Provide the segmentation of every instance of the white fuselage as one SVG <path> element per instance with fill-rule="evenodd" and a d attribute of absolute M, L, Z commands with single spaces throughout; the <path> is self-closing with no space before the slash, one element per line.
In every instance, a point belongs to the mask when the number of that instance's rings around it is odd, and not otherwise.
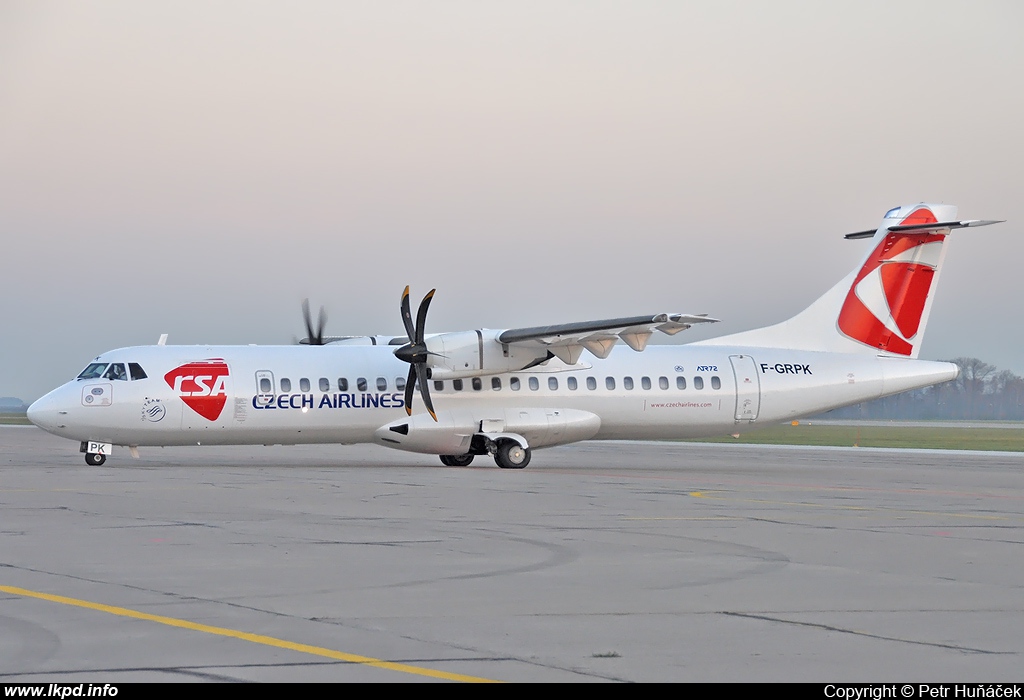
<path fill-rule="evenodd" d="M 102 354 L 95 362 L 137 364 L 147 375 L 145 379 L 78 379 L 59 387 L 32 405 L 32 421 L 50 432 L 70 439 L 127 445 L 369 443 L 440 455 L 468 448 L 468 435 L 478 432 L 512 432 L 524 436 L 532 448 L 590 439 L 669 439 L 732 434 L 951 379 L 958 373 L 953 364 L 899 358 L 767 348 L 694 345 L 648 347 L 642 354 L 619 346 L 605 360 L 589 357 L 570 367 L 556 359 L 523 371 L 463 379 L 459 391 L 452 380 L 429 384 L 438 422 L 423 413 L 423 400 L 416 392 L 412 419 L 405 414 L 402 386 L 410 366 L 394 357 L 394 347 L 332 345 L 318 346 L 150 346 L 119 349 Z M 405 420 L 413 430 L 391 441 L 383 427 Z M 220 360 L 221 371 L 203 374 L 202 364 Z M 186 374 L 181 367 L 200 366 Z"/>

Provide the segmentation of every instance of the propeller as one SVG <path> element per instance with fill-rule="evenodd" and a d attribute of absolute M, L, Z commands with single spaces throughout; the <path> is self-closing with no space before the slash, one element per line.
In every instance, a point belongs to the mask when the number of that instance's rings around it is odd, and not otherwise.
<path fill-rule="evenodd" d="M 323 306 L 320 307 L 317 326 L 315 332 L 313 327 L 308 298 L 303 300 L 302 305 L 303 314 L 307 333 L 307 338 L 304 344 L 315 345 L 324 345 L 324 337 L 323 333 L 326 325 L 326 313 Z"/>
<path fill-rule="evenodd" d="M 401 307 L 403 322 L 410 342 L 395 350 L 394 354 L 401 360 L 409 363 L 410 367 L 405 389 L 405 408 L 408 415 L 412 415 L 412 404 L 414 385 L 418 384 L 426 409 L 435 421 L 438 420 L 429 395 L 426 359 L 431 354 L 427 349 L 424 339 L 425 331 L 425 320 L 430 303 L 436 290 L 432 289 L 421 301 L 418 311 L 415 326 L 412 319 L 409 296 L 409 285 L 402 294 Z"/>

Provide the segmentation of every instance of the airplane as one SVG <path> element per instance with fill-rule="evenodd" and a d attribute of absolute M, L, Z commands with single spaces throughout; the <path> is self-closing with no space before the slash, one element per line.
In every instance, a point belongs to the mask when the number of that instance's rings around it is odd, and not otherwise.
<path fill-rule="evenodd" d="M 394 449 L 439 456 L 445 466 L 467 466 L 476 456 L 489 455 L 504 469 L 522 469 L 530 463 L 533 450 L 587 440 L 673 439 L 730 435 L 957 378 L 956 364 L 917 359 L 951 231 L 1000 222 L 958 219 L 955 205 L 912 204 L 889 209 L 878 228 L 847 234 L 846 239 L 871 239 L 867 253 L 847 276 L 796 316 L 777 324 L 684 345 L 648 345 L 654 332 L 674 335 L 696 325 L 718 321 L 704 314 L 667 313 L 535 327 L 426 334 L 425 322 L 433 291 L 424 297 L 413 320 L 408 286 L 400 304 L 406 336 L 325 337 L 323 308 L 316 329 L 304 302 L 308 337 L 295 346 L 178 346 L 165 344 L 117 349 L 100 354 L 75 378 L 37 400 L 28 408 L 28 420 L 50 433 L 79 442 L 88 465 L 103 465 L 115 445 L 128 447 L 135 458 L 140 446 L 332 443 L 373 443 Z"/>

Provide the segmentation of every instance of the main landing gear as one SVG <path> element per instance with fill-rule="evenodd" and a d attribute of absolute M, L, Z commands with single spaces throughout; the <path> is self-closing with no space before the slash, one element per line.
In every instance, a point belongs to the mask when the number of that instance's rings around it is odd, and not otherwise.
<path fill-rule="evenodd" d="M 493 456 L 497 465 L 503 469 L 523 469 L 529 464 L 531 457 L 531 450 L 523 447 L 513 440 L 503 439 L 496 445 L 490 443 L 487 449 Z M 470 465 L 473 461 L 475 454 L 469 453 L 462 455 L 441 455 L 440 460 L 444 465 L 452 467 L 464 467 Z M 484 453 L 482 445 L 478 450 L 480 454 Z"/>
<path fill-rule="evenodd" d="M 507 469 L 520 469 L 524 468 L 529 464 L 531 457 L 531 450 L 523 447 L 513 440 L 503 440 L 498 446 L 494 455 L 495 461 L 500 468 Z"/>

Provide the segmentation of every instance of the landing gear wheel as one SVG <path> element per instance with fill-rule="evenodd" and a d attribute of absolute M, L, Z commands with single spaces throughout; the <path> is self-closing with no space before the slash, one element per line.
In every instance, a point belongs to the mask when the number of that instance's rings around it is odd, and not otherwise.
<path fill-rule="evenodd" d="M 510 440 L 506 440 L 499 445 L 494 457 L 497 464 L 500 468 L 507 469 L 520 469 L 524 468 L 529 464 L 531 457 L 531 450 L 520 446 L 517 442 Z"/>
<path fill-rule="evenodd" d="M 106 455 L 100 454 L 90 453 L 85 454 L 85 460 L 88 465 L 93 466 L 100 466 L 104 464 L 106 460 Z"/>
<path fill-rule="evenodd" d="M 475 456 L 471 454 L 467 454 L 465 455 L 441 455 L 440 458 L 442 463 L 447 466 L 454 467 L 462 467 L 469 466 L 472 462 Z"/>

